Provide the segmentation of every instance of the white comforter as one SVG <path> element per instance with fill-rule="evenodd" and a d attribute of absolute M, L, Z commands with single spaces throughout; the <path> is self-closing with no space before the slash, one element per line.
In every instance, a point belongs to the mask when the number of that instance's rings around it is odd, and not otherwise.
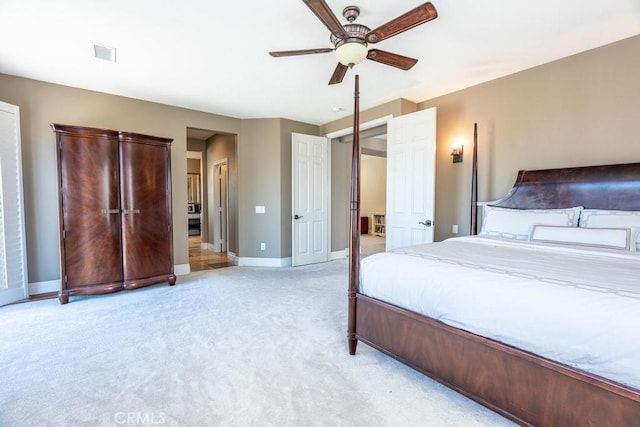
<path fill-rule="evenodd" d="M 502 241 L 474 236 L 454 238 L 442 242 L 399 249 L 366 257 L 362 260 L 360 292 L 364 294 L 439 320 L 445 323 L 531 352 L 636 388 L 640 390 L 640 253 L 587 250 L 550 245 Z"/>

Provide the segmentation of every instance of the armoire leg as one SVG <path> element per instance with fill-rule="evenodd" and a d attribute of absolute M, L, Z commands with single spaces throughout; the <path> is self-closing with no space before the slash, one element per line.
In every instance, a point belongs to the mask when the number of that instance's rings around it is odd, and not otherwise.
<path fill-rule="evenodd" d="M 69 300 L 69 294 L 60 292 L 58 298 L 60 303 L 63 304 L 67 304 Z"/>

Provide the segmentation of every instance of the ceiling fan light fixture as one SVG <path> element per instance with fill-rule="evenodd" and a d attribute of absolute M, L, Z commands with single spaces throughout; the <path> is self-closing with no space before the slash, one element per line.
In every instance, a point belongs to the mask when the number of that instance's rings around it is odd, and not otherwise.
<path fill-rule="evenodd" d="M 360 63 L 366 58 L 378 63 L 395 67 L 404 70 L 410 70 L 419 60 L 401 55 L 376 49 L 368 50 L 368 43 L 376 43 L 394 36 L 436 18 L 438 14 L 433 5 L 429 1 L 390 21 L 372 30 L 366 26 L 355 22 L 361 12 L 357 6 L 348 6 L 343 9 L 343 16 L 350 23 L 342 25 L 328 5 L 325 0 L 302 0 L 330 31 L 330 40 L 334 49 L 323 48 L 268 52 L 272 57 L 302 55 L 335 51 L 338 63 L 329 81 L 329 85 L 341 83 L 349 68 Z"/>
<path fill-rule="evenodd" d="M 359 42 L 346 42 L 336 47 L 335 52 L 337 58 L 340 63 L 346 66 L 351 67 L 360 63 L 367 57 L 368 51 L 366 44 Z"/>

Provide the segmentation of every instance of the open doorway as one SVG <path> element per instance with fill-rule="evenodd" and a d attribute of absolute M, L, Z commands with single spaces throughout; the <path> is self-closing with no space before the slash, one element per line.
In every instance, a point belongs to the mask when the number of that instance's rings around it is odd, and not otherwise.
<path fill-rule="evenodd" d="M 361 140 L 361 205 L 361 228 L 361 236 L 360 240 L 361 252 L 363 257 L 379 252 L 384 252 L 386 244 L 386 188 L 387 182 L 386 133 L 376 134 Z"/>
<path fill-rule="evenodd" d="M 235 174 L 230 173 L 230 165 L 235 167 L 236 157 L 235 150 L 236 140 L 235 135 L 223 134 L 215 131 L 191 128 L 187 128 L 187 174 L 188 216 L 189 262 L 191 271 L 198 271 L 224 267 L 232 264 L 235 234 L 228 224 L 235 224 L 236 209 L 228 202 L 236 200 L 229 189 L 234 187 Z M 197 165 L 194 159 L 200 160 Z M 219 192 L 224 189 L 222 196 Z"/>
<path fill-rule="evenodd" d="M 387 131 L 386 118 L 362 125 L 367 128 L 361 128 L 360 135 L 361 159 L 360 203 L 361 229 L 360 244 L 363 257 L 379 252 L 384 252 L 386 245 L 386 225 L 387 169 Z M 352 132 L 348 128 L 343 135 L 334 136 L 339 143 L 351 144 L 353 140 Z M 347 186 L 345 197 L 349 198 L 349 190 Z"/>
<path fill-rule="evenodd" d="M 385 197 L 384 209 L 366 207 L 368 199 L 366 186 L 370 181 L 365 175 L 361 163 L 360 196 L 360 220 L 367 219 L 369 230 L 380 230 L 385 240 L 385 250 L 406 246 L 433 242 L 433 220 L 435 178 L 436 108 L 431 108 L 395 117 L 385 117 L 361 124 L 359 138 L 361 145 L 361 155 L 386 156 L 386 183 L 377 185 L 375 191 Z M 337 168 L 332 169 L 332 182 L 350 183 L 351 167 L 345 159 L 350 159 L 352 137 L 352 132 L 349 128 L 327 134 L 336 149 L 331 151 L 340 155 L 335 157 Z M 345 230 L 349 231 L 350 205 L 349 189 L 346 184 L 339 190 L 347 190 L 334 199 L 337 203 L 332 204 L 332 230 L 335 224 L 340 225 L 345 218 Z M 375 141 L 380 146 L 370 147 L 370 141 Z M 374 213 L 379 214 L 374 225 Z"/>

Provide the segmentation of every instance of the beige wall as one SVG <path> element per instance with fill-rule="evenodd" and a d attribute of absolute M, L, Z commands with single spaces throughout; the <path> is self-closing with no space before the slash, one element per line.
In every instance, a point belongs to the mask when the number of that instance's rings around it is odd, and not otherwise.
<path fill-rule="evenodd" d="M 386 171 L 387 159 L 383 157 L 363 156 L 361 166 L 361 216 L 365 216 L 369 217 L 369 229 L 371 229 L 373 224 L 372 217 L 373 213 L 386 213 Z"/>
<path fill-rule="evenodd" d="M 478 123 L 479 182 L 479 200 L 492 200 L 506 193 L 511 187 L 519 170 L 633 162 L 640 162 L 640 142 L 638 138 L 638 119 L 640 112 L 640 35 L 616 43 L 563 59 L 419 104 L 419 109 L 437 106 L 436 225 L 436 241 L 451 236 L 451 224 L 460 224 L 460 234 L 469 234 L 470 208 L 471 159 L 474 121 Z M 452 140 L 457 137 L 466 139 L 463 164 L 452 164 L 450 154 Z"/>
<path fill-rule="evenodd" d="M 342 251 L 349 246 L 349 241 L 350 195 L 351 161 L 352 143 L 342 143 L 335 139 L 331 141 L 331 197 L 331 251 Z"/>
<path fill-rule="evenodd" d="M 636 130 L 640 109 L 640 35 L 619 42 L 527 70 L 418 104 L 418 110 L 437 106 L 435 241 L 451 237 L 451 225 L 459 224 L 459 234 L 468 234 L 470 229 L 470 194 L 473 123 L 477 121 L 479 129 L 479 200 L 493 200 L 511 189 L 518 170 L 632 162 L 640 162 L 640 145 Z M 334 179 L 349 179 L 342 168 L 348 167 L 340 156 L 350 155 L 350 150 L 335 151 L 332 158 Z M 386 109 L 375 109 L 361 112 L 361 121 L 365 122 L 388 115 L 390 110 L 398 110 L 399 100 L 385 105 Z M 457 137 L 465 140 L 464 163 L 453 164 L 450 155 L 453 142 Z M 324 134 L 350 126 L 350 117 L 321 126 Z M 341 218 L 348 215 L 348 195 L 344 207 L 336 203 L 336 208 L 345 210 L 332 213 L 332 218 Z M 339 233 L 348 226 L 331 231 L 334 242 L 348 240 Z M 410 108 L 405 108 L 401 114 L 412 112 Z"/>
<path fill-rule="evenodd" d="M 187 159 L 187 173 L 190 174 L 200 174 L 200 167 L 201 169 L 200 160 L 198 159 Z"/>
<path fill-rule="evenodd" d="M 0 74 L 0 90 L 2 100 L 20 107 L 23 157 L 28 266 L 30 283 L 59 280 L 57 174 L 54 138 L 49 122 L 122 130 L 172 138 L 172 176 L 174 239 L 174 260 L 176 265 L 188 265 L 188 244 L 186 198 L 187 152 L 186 128 L 209 129 L 220 133 L 205 142 L 206 154 L 203 158 L 204 168 L 213 160 L 227 157 L 229 161 L 229 250 L 240 257 L 281 258 L 291 256 L 290 214 L 291 210 L 291 131 L 318 135 L 320 127 L 283 119 L 265 119 L 243 120 L 37 81 Z M 255 214 L 255 205 L 266 205 L 266 214 Z M 209 221 L 203 221 L 203 230 L 209 238 L 212 231 L 206 226 Z M 267 243 L 267 251 L 259 251 L 259 242 Z M 208 187 L 204 184 L 203 203 L 207 201 Z M 196 145 L 202 145 L 202 141 L 191 139 L 191 149 Z"/>
<path fill-rule="evenodd" d="M 318 126 L 282 119 L 251 119 L 242 121 L 241 139 L 246 143 L 238 145 L 239 190 L 242 195 L 239 206 L 239 220 L 242 225 L 239 232 L 240 246 L 244 257 L 282 258 L 291 257 L 291 132 L 316 135 L 320 132 Z M 265 214 L 255 214 L 255 206 L 265 206 Z M 260 251 L 260 243 L 266 243 L 266 251 Z"/>
<path fill-rule="evenodd" d="M 2 100 L 20 107 L 25 203 L 27 250 L 30 283 L 59 279 L 59 254 L 57 180 L 56 154 L 53 133 L 49 126 L 52 122 L 57 123 L 123 130 L 164 137 L 172 138 L 172 181 L 174 228 L 174 262 L 179 265 L 188 263 L 188 251 L 186 199 L 186 130 L 187 126 L 205 129 L 214 129 L 231 133 L 239 133 L 241 120 L 227 117 L 63 86 L 0 74 L 0 92 Z"/>
<path fill-rule="evenodd" d="M 360 123 L 365 123 L 387 116 L 392 116 L 396 117 L 402 115 L 417 111 L 417 104 L 414 103 L 405 99 L 398 99 L 360 112 Z M 353 127 L 353 116 L 349 116 L 324 124 L 320 128 L 322 136 L 323 135 Z M 345 84 L 349 84 L 347 81 Z"/>
<path fill-rule="evenodd" d="M 243 196 L 239 202 L 239 221 L 241 225 L 239 232 L 239 245 L 242 249 L 244 257 L 277 257 L 279 253 L 279 246 L 280 184 L 279 168 L 281 156 L 278 119 L 253 119 L 243 121 L 239 138 L 250 143 L 238 144 L 238 166 L 239 190 Z M 265 214 L 255 213 L 255 206 L 265 206 Z M 260 251 L 260 242 L 266 243 L 266 251 Z"/>
<path fill-rule="evenodd" d="M 238 235 L 239 231 L 238 220 L 238 205 L 239 193 L 237 184 L 238 180 L 237 135 L 216 134 L 207 141 L 206 160 L 208 167 L 206 175 L 208 181 L 212 180 L 214 175 L 213 168 L 216 162 L 220 160 L 227 159 L 228 182 L 228 235 L 227 239 L 228 243 L 228 251 L 237 255 L 239 253 L 238 244 Z M 206 242 L 211 243 L 215 242 L 214 235 L 214 226 L 210 225 L 206 237 Z M 214 224 L 215 216 L 213 209 L 208 209 L 208 224 Z M 213 187 L 208 185 L 208 200 L 213 200 Z"/>
<path fill-rule="evenodd" d="M 510 188 L 518 169 L 558 167 L 640 161 L 640 145 L 635 130 L 640 104 L 640 84 L 636 76 L 640 74 L 640 35 L 626 40 L 418 104 L 405 100 L 396 100 L 361 113 L 362 123 L 388 115 L 396 116 L 433 106 L 437 106 L 436 200 L 435 235 L 437 241 L 450 236 L 451 224 L 459 223 L 461 235 L 469 232 L 469 193 L 471 169 L 470 157 L 473 122 L 479 123 L 479 193 L 482 200 L 496 198 Z M 174 254 L 176 264 L 188 264 L 186 196 L 186 127 L 209 129 L 237 136 L 237 254 L 242 257 L 290 257 L 290 131 L 323 134 L 350 127 L 353 121 L 348 117 L 317 127 L 279 119 L 243 120 L 0 74 L 1 100 L 20 106 L 23 154 L 27 247 L 30 283 L 59 279 L 56 167 L 54 139 L 49 124 L 53 122 L 130 131 L 172 138 L 172 180 L 174 215 Z M 332 250 L 342 250 L 347 246 L 350 145 L 332 142 Z M 465 137 L 465 162 L 452 165 L 450 154 L 452 138 Z M 267 214 L 255 214 L 255 205 L 266 205 Z M 267 251 L 259 251 L 259 242 L 267 242 Z"/>

